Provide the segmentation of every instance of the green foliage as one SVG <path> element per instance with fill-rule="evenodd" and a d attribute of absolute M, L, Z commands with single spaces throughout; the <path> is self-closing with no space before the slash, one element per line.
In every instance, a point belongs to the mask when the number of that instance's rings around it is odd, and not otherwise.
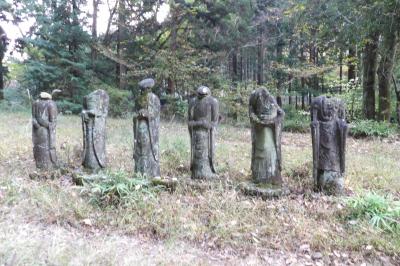
<path fill-rule="evenodd" d="M 285 110 L 285 116 L 283 129 L 284 131 L 293 132 L 298 132 L 302 133 L 309 132 L 310 128 L 310 116 L 309 112 L 301 110 L 297 110 L 292 106 L 288 106 Z"/>
<path fill-rule="evenodd" d="M 397 133 L 397 128 L 393 125 L 386 122 L 381 122 L 370 120 L 357 120 L 350 124 L 350 130 L 349 134 L 354 137 L 358 138 L 365 137 L 370 137 L 374 136 L 379 137 L 388 137 Z"/>
<path fill-rule="evenodd" d="M 341 84 L 336 81 L 332 81 L 330 85 L 332 87 L 336 87 L 342 86 L 342 93 L 338 94 L 331 94 L 332 96 L 343 100 L 346 104 L 346 108 L 347 110 L 346 115 L 346 119 L 351 122 L 352 121 L 359 120 L 363 119 L 363 94 L 361 85 L 357 80 L 356 82 L 352 81 L 345 83 Z"/>
<path fill-rule="evenodd" d="M 80 114 L 82 110 L 82 104 L 79 104 L 71 102 L 67 100 L 56 101 L 58 111 L 59 113 L 68 114 Z"/>
<path fill-rule="evenodd" d="M 109 115 L 117 117 L 127 117 L 129 113 L 131 113 L 134 107 L 134 100 L 132 99 L 132 95 L 130 91 L 125 90 L 121 90 L 108 84 L 97 81 L 93 86 L 92 84 L 93 90 L 98 89 L 103 89 L 108 93 L 109 97 Z"/>
<path fill-rule="evenodd" d="M 71 101 L 80 103 L 82 96 L 86 94 L 90 78 L 88 49 L 90 40 L 89 36 L 83 29 L 84 21 L 78 19 L 81 12 L 79 8 L 80 1 L 74 1 L 75 6 L 69 1 L 65 0 L 57 3 L 57 7 L 49 2 L 38 3 L 25 1 L 25 9 L 21 11 L 35 17 L 35 24 L 31 32 L 25 36 L 20 41 L 21 46 L 28 57 L 24 62 L 24 74 L 20 81 L 23 86 L 31 91 L 31 94 L 36 95 L 41 91 L 45 91 L 50 92 L 55 89 L 59 89 L 63 91 L 63 95 Z"/>
<path fill-rule="evenodd" d="M 231 122 L 237 124 L 249 124 L 248 109 L 248 100 L 250 95 L 252 91 L 253 86 L 249 86 L 247 87 L 242 84 L 238 84 L 237 87 L 231 87 L 230 89 L 228 84 L 224 84 L 220 93 L 223 96 L 219 98 L 220 102 L 220 112 L 226 122 Z"/>
<path fill-rule="evenodd" d="M 135 177 L 131 177 L 125 172 L 121 171 L 113 172 L 110 171 L 105 173 L 101 173 L 91 178 L 96 181 L 85 184 L 87 190 L 88 190 L 91 202 L 102 207 L 111 206 L 119 206 L 124 207 L 132 205 L 139 204 L 148 200 L 154 200 L 156 195 L 160 190 L 161 186 L 154 186 L 150 180 L 145 176 L 137 175 Z"/>
<path fill-rule="evenodd" d="M 400 201 L 395 201 L 389 196 L 383 196 L 373 192 L 367 192 L 367 193 L 348 198 L 345 201 L 348 210 L 347 219 L 355 219 L 366 220 L 372 225 L 377 228 L 381 229 L 387 232 L 400 234 Z"/>
<path fill-rule="evenodd" d="M 182 99 L 182 97 L 177 97 L 169 95 L 165 95 L 161 97 L 161 101 L 164 101 L 165 103 L 163 107 L 162 115 L 167 119 L 174 117 L 181 119 L 183 119 L 187 118 L 188 102 L 187 100 Z"/>

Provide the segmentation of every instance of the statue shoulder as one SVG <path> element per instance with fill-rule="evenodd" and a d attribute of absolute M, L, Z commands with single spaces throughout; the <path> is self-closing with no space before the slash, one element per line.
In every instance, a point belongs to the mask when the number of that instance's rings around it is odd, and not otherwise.
<path fill-rule="evenodd" d="M 219 105 L 219 101 L 215 98 L 211 96 L 210 95 L 210 99 L 209 101 L 212 105 L 216 106 Z"/>
<path fill-rule="evenodd" d="M 155 103 L 160 104 L 160 100 L 158 96 L 155 94 L 151 92 L 149 95 L 149 100 L 150 98 L 151 102 Z"/>

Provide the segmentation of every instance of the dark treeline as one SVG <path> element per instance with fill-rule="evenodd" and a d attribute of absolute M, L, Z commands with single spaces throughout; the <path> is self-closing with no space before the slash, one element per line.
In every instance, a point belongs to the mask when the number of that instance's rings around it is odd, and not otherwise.
<path fill-rule="evenodd" d="M 185 0 L 148 0 L 144 1 L 128 0 L 89 0 L 90 4 L 83 0 L 16 0 L 11 4 L 2 4 L 0 19 L 13 21 L 17 24 L 30 18 L 35 18 L 35 23 L 25 35 L 17 41 L 16 47 L 7 47 L 25 54 L 23 74 L 19 82 L 33 93 L 62 89 L 62 99 L 67 102 L 80 103 L 83 95 L 96 88 L 103 87 L 110 93 L 112 104 L 121 105 L 135 90 L 137 81 L 146 76 L 155 76 L 160 89 L 159 94 L 173 97 L 189 95 L 199 84 L 206 84 L 214 90 L 219 90 L 227 94 L 231 91 L 251 90 L 258 85 L 265 85 L 277 96 L 278 104 L 283 102 L 305 109 L 312 96 L 324 93 L 343 94 L 350 105 L 350 112 L 356 112 L 354 106 L 359 106 L 360 118 L 389 121 L 395 115 L 400 93 L 392 89 L 400 75 L 396 58 L 400 23 L 400 0 L 297 0 L 215 0 L 211 1 Z M 98 7 L 108 8 L 107 27 L 104 33 L 98 34 Z M 166 20 L 160 21 L 156 18 L 164 4 L 170 6 Z M 3 37 L 0 48 L 0 59 L 2 59 L 8 42 Z M 92 7 L 88 14 L 83 11 L 88 6 Z M 1 29 L 0 34 L 7 33 L 7 29 Z M 2 75 L 5 69 L 0 64 Z"/>

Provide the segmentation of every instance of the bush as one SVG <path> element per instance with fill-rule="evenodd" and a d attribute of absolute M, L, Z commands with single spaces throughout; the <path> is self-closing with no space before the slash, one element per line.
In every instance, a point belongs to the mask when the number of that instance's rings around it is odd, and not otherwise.
<path fill-rule="evenodd" d="M 162 114 L 164 118 L 169 119 L 173 117 L 176 117 L 180 119 L 184 119 L 187 118 L 188 106 L 188 101 L 183 99 L 182 98 L 181 96 L 177 97 L 169 95 L 166 95 L 161 97 L 161 99 L 160 99 L 163 104 L 163 109 L 161 114 Z"/>
<path fill-rule="evenodd" d="M 56 101 L 58 111 L 59 113 L 68 114 L 80 114 L 82 110 L 82 104 L 80 104 L 74 103 L 66 100 Z"/>
<path fill-rule="evenodd" d="M 373 226 L 388 232 L 395 233 L 400 233 L 400 201 L 395 201 L 389 196 L 382 196 L 372 192 L 367 193 L 346 199 L 345 201 L 348 211 L 347 219 L 366 219 Z"/>
<path fill-rule="evenodd" d="M 110 98 L 109 107 L 109 113 L 111 116 L 122 117 L 127 117 L 129 113 L 131 113 L 134 107 L 134 102 L 131 98 L 131 93 L 128 91 L 122 90 L 115 88 L 109 88 L 106 90 L 108 93 Z"/>
<path fill-rule="evenodd" d="M 86 184 L 90 197 L 90 202 L 103 207 L 111 205 L 114 206 L 125 206 L 138 203 L 143 202 L 149 199 L 155 199 L 155 194 L 160 191 L 160 187 L 152 185 L 151 180 L 141 175 L 137 175 L 133 178 L 129 176 L 126 172 L 119 171 L 117 172 L 108 172 L 91 177 L 92 182 Z"/>
<path fill-rule="evenodd" d="M 388 137 L 392 135 L 396 134 L 397 130 L 395 126 L 386 122 L 379 122 L 371 120 L 359 120 L 350 124 L 350 130 L 349 134 L 357 138 L 376 136 L 377 137 Z"/>
<path fill-rule="evenodd" d="M 309 132 L 310 128 L 310 117 L 309 112 L 300 110 L 296 110 L 294 107 L 290 106 L 287 108 L 285 108 L 285 116 L 283 130 L 289 132 L 295 132 L 304 133 Z"/>

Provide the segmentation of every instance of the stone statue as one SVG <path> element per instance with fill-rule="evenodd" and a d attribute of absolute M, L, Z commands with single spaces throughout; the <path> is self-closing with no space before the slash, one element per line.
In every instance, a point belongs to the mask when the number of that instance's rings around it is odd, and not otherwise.
<path fill-rule="evenodd" d="M 190 168 L 192 173 L 191 177 L 194 179 L 205 179 L 214 178 L 216 175 L 214 164 L 214 157 L 216 128 L 219 121 L 219 102 L 212 96 L 209 88 L 205 86 L 202 86 L 197 89 L 197 97 L 190 99 L 188 113 L 188 124 L 191 143 L 191 155 Z"/>
<path fill-rule="evenodd" d="M 82 164 L 86 169 L 96 170 L 100 168 L 104 168 L 106 164 L 106 152 L 105 148 L 106 130 L 106 118 L 108 113 L 109 97 L 107 93 L 103 90 L 97 90 L 84 97 L 83 104 L 83 109 L 81 114 L 82 118 L 83 140 L 83 159 Z"/>
<path fill-rule="evenodd" d="M 159 153 L 159 136 L 160 114 L 160 101 L 158 97 L 150 91 L 153 86 L 154 86 L 155 82 L 153 79 L 149 78 L 139 82 L 140 92 L 136 100 L 135 107 L 135 112 L 133 117 L 134 147 L 135 172 L 141 173 L 149 177 L 156 177 L 160 176 Z"/>
<path fill-rule="evenodd" d="M 311 110 L 311 124 L 313 155 L 313 176 L 315 184 L 317 190 L 324 191 L 331 194 L 339 194 L 343 192 L 344 186 L 345 158 L 345 150 L 347 134 L 347 124 L 345 118 L 345 107 L 341 100 L 324 96 L 319 96 L 312 101 Z"/>
<path fill-rule="evenodd" d="M 57 167 L 56 144 L 56 129 L 57 107 L 54 101 L 52 101 L 52 96 L 45 92 L 40 92 L 40 98 L 32 104 L 32 123 L 33 127 L 32 131 L 33 147 L 34 158 L 36 163 L 36 167 L 40 169 L 47 170 Z"/>
<path fill-rule="evenodd" d="M 282 167 L 281 146 L 281 142 L 282 124 L 284 116 L 284 111 L 280 108 L 275 99 L 266 88 L 260 88 L 252 92 L 249 99 L 249 115 L 252 128 L 251 127 L 252 143 L 252 159 L 251 164 L 252 176 L 254 183 L 265 183 L 275 185 L 282 185 L 281 171 Z"/>

